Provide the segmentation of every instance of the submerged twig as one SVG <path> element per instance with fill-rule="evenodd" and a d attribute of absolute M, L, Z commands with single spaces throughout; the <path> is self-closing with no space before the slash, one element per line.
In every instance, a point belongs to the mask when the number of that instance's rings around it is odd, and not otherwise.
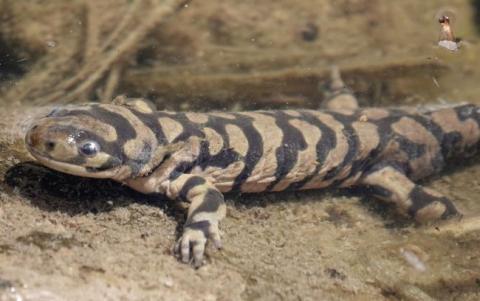
<path fill-rule="evenodd" d="M 72 102 L 78 100 L 85 100 L 93 95 L 95 90 L 102 91 L 99 98 L 113 97 L 126 62 L 143 46 L 142 41 L 154 28 L 182 9 L 191 0 L 166 0 L 161 2 L 136 0 L 128 7 L 123 17 L 119 21 L 117 26 L 110 27 L 112 14 L 103 16 L 99 14 L 98 2 L 87 0 L 77 9 L 81 10 L 83 29 L 71 40 L 65 41 L 60 47 L 51 49 L 49 54 L 42 58 L 22 80 L 8 90 L 4 97 L 13 101 L 31 101 L 37 104 L 45 104 L 53 102 Z M 105 28 L 112 28 L 105 38 Z"/>
<path fill-rule="evenodd" d="M 112 100 L 119 83 L 120 78 L 123 67 L 121 64 L 117 64 L 111 69 L 107 79 L 107 81 L 105 85 L 105 88 L 101 96 L 101 102 L 108 102 Z"/>
<path fill-rule="evenodd" d="M 121 36 L 121 34 L 127 31 L 128 27 L 134 18 L 136 14 L 140 9 L 141 0 L 137 0 L 130 4 L 125 15 L 122 19 L 117 25 L 111 34 L 104 41 L 101 46 L 101 52 L 105 51 L 112 46 L 115 41 Z"/>
<path fill-rule="evenodd" d="M 160 5 L 155 6 L 146 17 L 144 17 L 134 30 L 116 45 L 112 45 L 111 49 L 108 49 L 93 58 L 88 60 L 81 70 L 73 77 L 60 84 L 58 89 L 66 94 L 60 95 L 55 92 L 40 99 L 37 103 L 47 103 L 56 101 L 71 102 L 77 99 L 81 96 L 92 90 L 97 82 L 102 79 L 109 70 L 111 70 L 114 64 L 122 64 L 122 60 L 138 50 L 141 46 L 141 40 L 157 25 L 177 11 L 179 6 L 185 5 L 189 1 L 169 0 Z M 128 14 L 125 18 L 131 18 Z M 115 31 L 112 35 L 118 35 Z"/>
<path fill-rule="evenodd" d="M 85 46 L 84 60 L 87 60 L 93 57 L 99 52 L 100 28 L 98 21 L 99 18 L 98 9 L 92 0 L 88 0 L 86 3 L 85 29 L 86 27 L 85 34 Z"/>

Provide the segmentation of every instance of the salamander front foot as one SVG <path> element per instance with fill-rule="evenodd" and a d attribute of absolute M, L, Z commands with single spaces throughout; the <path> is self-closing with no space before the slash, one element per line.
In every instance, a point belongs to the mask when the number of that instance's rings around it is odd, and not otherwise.
<path fill-rule="evenodd" d="M 218 227 L 218 223 L 212 223 L 209 221 L 201 221 L 185 226 L 183 233 L 173 249 L 177 257 L 184 263 L 193 263 L 194 268 L 198 268 L 203 265 L 204 261 L 205 246 L 206 246 L 208 239 L 211 239 L 217 249 L 222 249 L 222 244 Z"/>

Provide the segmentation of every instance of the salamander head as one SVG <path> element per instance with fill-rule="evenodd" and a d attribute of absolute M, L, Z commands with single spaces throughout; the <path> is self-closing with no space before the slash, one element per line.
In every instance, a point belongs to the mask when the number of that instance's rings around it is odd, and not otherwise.
<path fill-rule="evenodd" d="M 124 116 L 115 112 L 115 109 L 120 110 L 117 106 L 92 104 L 87 105 L 62 107 L 61 109 L 55 109 L 46 116 L 36 121 L 27 132 L 25 139 L 27 149 L 40 163 L 50 168 L 66 173 L 85 177 L 104 178 L 118 178 L 124 170 L 130 159 L 125 156 L 124 147 L 126 139 L 134 139 L 137 135 L 131 124 Z"/>

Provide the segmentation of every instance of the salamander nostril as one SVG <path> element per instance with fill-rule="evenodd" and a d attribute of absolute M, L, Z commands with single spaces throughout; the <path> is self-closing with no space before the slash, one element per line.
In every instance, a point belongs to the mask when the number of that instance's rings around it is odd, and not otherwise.
<path fill-rule="evenodd" d="M 48 140 L 45 144 L 45 147 L 47 151 L 52 151 L 55 147 L 55 142 L 49 141 Z"/>

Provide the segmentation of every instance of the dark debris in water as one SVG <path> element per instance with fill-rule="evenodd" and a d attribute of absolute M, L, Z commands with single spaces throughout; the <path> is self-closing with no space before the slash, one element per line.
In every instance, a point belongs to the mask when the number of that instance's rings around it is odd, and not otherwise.
<path fill-rule="evenodd" d="M 315 41 L 318 37 L 319 33 L 319 29 L 317 25 L 316 24 L 312 22 L 308 22 L 305 26 L 301 31 L 301 33 L 303 40 L 307 42 L 311 42 Z"/>
<path fill-rule="evenodd" d="M 346 279 L 348 277 L 343 273 L 338 271 L 337 269 L 333 268 L 327 268 L 326 267 L 325 272 L 330 278 L 335 279 L 342 280 L 342 281 Z"/>
<path fill-rule="evenodd" d="M 84 265 L 79 268 L 80 272 L 87 273 L 97 273 L 104 274 L 106 273 L 105 269 L 104 269 L 100 267 L 96 267 L 87 265 Z"/>
<path fill-rule="evenodd" d="M 343 225 L 349 227 L 349 228 L 353 226 L 353 221 L 352 217 L 347 210 L 341 209 L 336 206 L 330 206 L 325 209 L 328 215 L 328 216 L 327 220 L 331 222 L 336 226 L 338 227 Z"/>
<path fill-rule="evenodd" d="M 4 289 L 2 290 L 13 288 L 11 287 L 15 287 L 15 283 L 12 282 L 12 281 L 0 278 L 0 289 Z"/>
<path fill-rule="evenodd" d="M 0 254 L 4 254 L 12 252 L 14 249 L 11 245 L 5 244 L 0 244 Z"/>
<path fill-rule="evenodd" d="M 70 249 L 75 246 L 82 246 L 82 243 L 78 241 L 75 237 L 68 237 L 61 234 L 57 234 L 44 232 L 40 231 L 33 231 L 26 235 L 18 237 L 17 240 L 19 242 L 28 245 L 34 245 L 43 250 L 50 250 L 57 251 L 63 248 Z"/>

